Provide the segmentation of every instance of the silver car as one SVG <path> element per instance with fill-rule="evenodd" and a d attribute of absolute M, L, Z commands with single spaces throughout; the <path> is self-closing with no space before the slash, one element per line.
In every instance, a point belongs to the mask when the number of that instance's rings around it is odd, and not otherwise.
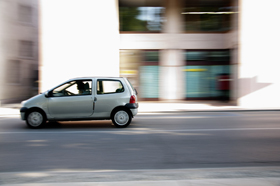
<path fill-rule="evenodd" d="M 63 121 L 86 120 L 90 120 L 111 119 L 113 123 L 116 127 L 127 127 L 130 123 L 132 119 L 138 112 L 137 92 L 126 78 L 88 77 L 84 78 L 79 78 L 71 79 L 43 93 L 22 102 L 22 107 L 20 110 L 22 120 L 26 120 L 27 125 L 32 128 L 39 128 L 45 125 L 46 121 Z"/>

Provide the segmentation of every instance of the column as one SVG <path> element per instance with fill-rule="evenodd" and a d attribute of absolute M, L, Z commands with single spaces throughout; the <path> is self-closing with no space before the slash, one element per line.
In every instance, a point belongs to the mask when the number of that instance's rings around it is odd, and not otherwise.
<path fill-rule="evenodd" d="M 184 84 L 185 79 L 184 74 L 182 70 L 184 64 L 183 51 L 177 48 L 174 39 L 178 34 L 182 32 L 182 25 L 183 27 L 181 14 L 182 8 L 180 0 L 166 0 L 166 20 L 165 24 L 163 28 L 163 32 L 167 35 L 167 49 L 162 50 L 160 56 L 160 73 L 159 77 L 160 81 L 159 83 L 160 89 L 159 95 L 161 100 L 173 100 L 184 99 L 185 82 Z"/>

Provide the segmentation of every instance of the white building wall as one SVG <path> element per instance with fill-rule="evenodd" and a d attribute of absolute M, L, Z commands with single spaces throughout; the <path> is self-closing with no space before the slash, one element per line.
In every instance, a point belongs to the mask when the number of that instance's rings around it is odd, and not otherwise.
<path fill-rule="evenodd" d="M 276 18 L 280 16 L 279 7 L 280 3 L 279 0 L 271 0 L 263 1 L 259 0 L 253 2 L 249 0 L 239 0 L 240 11 L 240 40 L 239 38 L 240 46 L 239 80 L 239 94 L 238 105 L 245 107 L 279 107 L 280 103 L 280 75 L 279 71 L 280 63 L 279 52 L 280 34 L 280 28 Z"/>
<path fill-rule="evenodd" d="M 118 0 L 97 1 L 87 0 L 58 0 L 53 1 L 47 0 L 41 0 L 41 37 L 41 64 L 40 73 L 41 85 L 40 90 L 45 91 L 61 82 L 73 77 L 96 76 L 119 76 L 119 39 Z"/>

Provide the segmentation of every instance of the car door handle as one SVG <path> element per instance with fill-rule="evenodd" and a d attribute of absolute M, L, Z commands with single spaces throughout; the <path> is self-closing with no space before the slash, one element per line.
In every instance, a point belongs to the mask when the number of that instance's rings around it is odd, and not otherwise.
<path fill-rule="evenodd" d="M 93 111 L 95 108 L 95 103 L 97 100 L 96 96 L 95 98 L 94 96 L 93 107 Z"/>

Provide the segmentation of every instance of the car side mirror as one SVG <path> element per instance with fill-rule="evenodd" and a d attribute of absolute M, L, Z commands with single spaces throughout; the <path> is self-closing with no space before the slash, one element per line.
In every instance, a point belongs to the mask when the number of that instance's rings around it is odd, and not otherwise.
<path fill-rule="evenodd" d="M 50 94 L 51 96 L 51 91 L 47 91 L 46 93 L 45 91 L 45 96 L 46 98 L 51 97 Z"/>

